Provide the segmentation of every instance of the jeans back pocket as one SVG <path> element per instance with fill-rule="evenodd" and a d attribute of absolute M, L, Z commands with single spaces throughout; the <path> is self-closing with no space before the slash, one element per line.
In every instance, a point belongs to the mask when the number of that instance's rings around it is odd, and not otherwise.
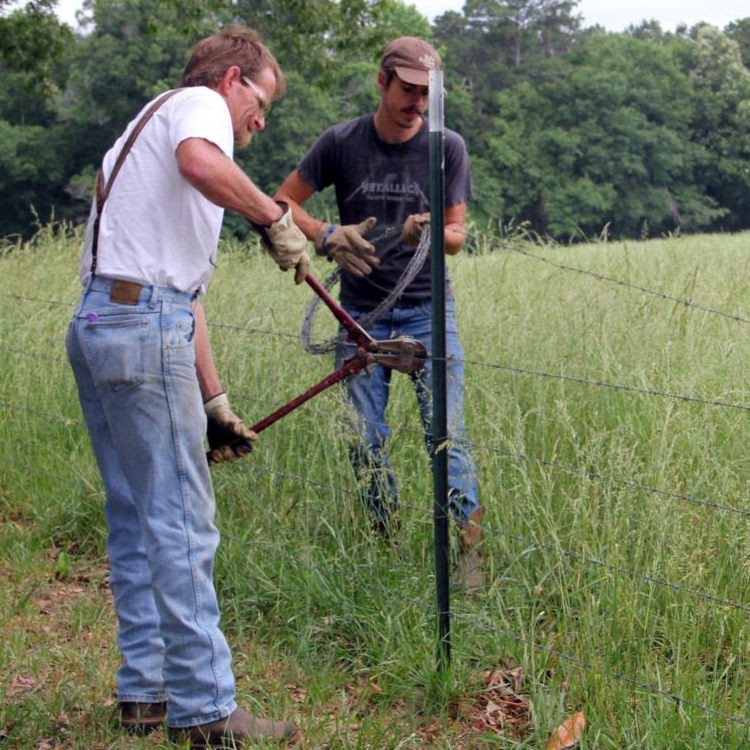
<path fill-rule="evenodd" d="M 99 313 L 96 320 L 86 319 L 80 320 L 79 324 L 83 326 L 81 333 L 82 344 L 95 385 L 99 391 L 122 392 L 140 386 L 145 380 L 146 349 L 148 340 L 149 322 L 147 316 L 126 314 Z"/>

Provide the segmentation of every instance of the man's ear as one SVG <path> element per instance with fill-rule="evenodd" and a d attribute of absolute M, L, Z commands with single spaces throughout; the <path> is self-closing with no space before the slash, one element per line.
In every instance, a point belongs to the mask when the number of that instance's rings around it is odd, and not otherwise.
<path fill-rule="evenodd" d="M 228 68 L 220 78 L 215 89 L 222 95 L 226 96 L 231 86 L 239 82 L 241 75 L 241 71 L 239 66 L 233 65 Z"/>
<path fill-rule="evenodd" d="M 386 71 L 381 68 L 378 72 L 377 79 L 377 86 L 380 91 L 384 91 L 387 87 L 387 76 Z"/>

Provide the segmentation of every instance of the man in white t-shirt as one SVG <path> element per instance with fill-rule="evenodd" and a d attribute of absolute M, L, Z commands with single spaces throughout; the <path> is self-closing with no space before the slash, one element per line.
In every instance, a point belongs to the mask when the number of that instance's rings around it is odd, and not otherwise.
<path fill-rule="evenodd" d="M 231 410 L 212 361 L 203 311 L 197 297 L 212 276 L 224 209 L 242 214 L 261 233 L 263 246 L 283 270 L 295 269 L 295 282 L 303 281 L 309 264 L 306 239 L 293 222 L 289 208 L 263 193 L 233 161 L 233 148 L 247 145 L 253 133 L 265 128 L 265 112 L 271 101 L 285 92 L 284 74 L 255 31 L 235 25 L 196 44 L 177 90 L 144 108 L 104 157 L 79 271 L 84 290 L 69 327 L 67 347 L 82 407 L 105 488 L 110 579 L 119 625 L 119 646 L 124 660 L 118 674 L 119 723 L 135 732 L 146 733 L 166 720 L 171 738 L 199 747 L 222 746 L 230 735 L 237 745 L 270 737 L 281 741 L 297 731 L 293 722 L 256 718 L 237 706 L 230 650 L 219 625 L 219 609 L 213 582 L 213 565 L 220 534 L 214 524 L 215 502 L 203 441 L 208 426 L 210 462 L 230 460 L 250 451 L 255 435 Z"/>

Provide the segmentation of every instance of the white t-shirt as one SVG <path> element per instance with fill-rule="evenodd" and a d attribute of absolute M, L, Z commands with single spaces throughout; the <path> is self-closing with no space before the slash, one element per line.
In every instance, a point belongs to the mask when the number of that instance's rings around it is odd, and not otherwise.
<path fill-rule="evenodd" d="M 232 122 L 227 104 L 220 94 L 206 87 L 188 87 L 168 99 L 154 114 L 138 136 L 126 157 L 105 203 L 100 222 L 96 271 L 98 275 L 191 292 L 205 286 L 212 274 L 224 209 L 212 203 L 179 174 L 176 156 L 176 148 L 187 138 L 207 139 L 232 159 L 234 143 Z M 85 285 L 90 275 L 93 228 L 97 208 L 93 202 L 78 276 Z M 130 124 L 104 158 L 103 167 L 105 186 L 123 144 L 149 104 Z"/>

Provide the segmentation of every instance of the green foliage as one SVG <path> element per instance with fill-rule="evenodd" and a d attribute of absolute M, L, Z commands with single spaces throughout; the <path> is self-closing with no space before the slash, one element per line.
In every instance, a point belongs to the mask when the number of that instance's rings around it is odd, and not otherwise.
<path fill-rule="evenodd" d="M 728 37 L 738 44 L 743 62 L 746 68 L 750 68 L 750 17 L 730 23 L 726 28 L 725 32 Z"/>
<path fill-rule="evenodd" d="M 703 147 L 709 156 L 702 175 L 707 188 L 720 204 L 730 208 L 722 222 L 723 228 L 733 230 L 746 226 L 744 214 L 740 213 L 740 207 L 750 205 L 750 71 L 744 66 L 740 44 L 714 27 L 705 24 L 696 31 L 692 54 L 693 64 L 690 73 L 696 92 L 695 141 Z"/>
<path fill-rule="evenodd" d="M 45 223 L 56 213 L 56 206 L 68 202 L 64 189 L 67 162 L 62 133 L 57 127 L 55 98 L 59 93 L 58 64 L 73 39 L 71 31 L 55 17 L 53 0 L 33 0 L 5 15 L 0 15 L 0 74 L 4 82 L 0 92 L 0 203 L 3 207 L 0 217 L 0 234 L 17 234 L 27 236 L 35 226 L 38 217 Z"/>
<path fill-rule="evenodd" d="M 485 155 L 498 172 L 500 219 L 529 221 L 538 232 L 562 238 L 597 235 L 606 224 L 615 236 L 638 237 L 644 226 L 657 233 L 710 227 L 730 210 L 700 181 L 712 158 L 704 146 L 692 138 L 698 101 L 692 77 L 680 67 L 691 42 L 673 35 L 655 34 L 652 26 L 646 39 L 639 29 L 630 34 L 609 34 L 596 29 L 583 35 L 574 52 L 555 62 L 539 81 L 522 80 L 490 96 L 484 103 L 492 128 L 483 128 L 471 151 Z"/>
<path fill-rule="evenodd" d="M 12 73 L 19 77 L 14 85 L 20 86 L 27 94 L 48 95 L 54 90 L 53 67 L 62 55 L 66 47 L 73 41 L 70 29 L 65 25 L 60 23 L 54 12 L 56 0 L 31 0 L 22 7 L 14 10 L 6 16 L 0 14 L 0 71 L 5 79 L 6 74 Z M 3 118 L 7 117 L 6 110 L 2 108 Z"/>
<path fill-rule="evenodd" d="M 437 17 L 433 28 L 414 6 L 399 0 L 242 0 L 229 4 L 219 0 L 85 0 L 76 35 L 54 17 L 54 0 L 34 0 L 0 18 L 0 69 L 5 85 L 0 92 L 0 203 L 0 234 L 32 234 L 35 216 L 81 222 L 88 215 L 91 186 L 87 184 L 109 146 L 149 98 L 176 84 L 193 43 L 219 26 L 236 21 L 257 28 L 279 60 L 289 80 L 288 93 L 248 150 L 236 154 L 239 162 L 265 191 L 273 192 L 315 138 L 330 124 L 373 110 L 379 101 L 374 83 L 379 54 L 387 41 L 403 33 L 431 37 L 443 57 L 446 76 L 446 124 L 466 137 L 472 161 L 476 200 L 469 207 L 475 221 L 529 222 L 536 232 L 567 240 L 599 234 L 605 226 L 613 236 L 635 237 L 679 231 L 736 230 L 750 226 L 750 18 L 733 22 L 724 32 L 704 24 L 667 34 L 653 21 L 616 34 L 581 27 L 576 0 L 467 0 L 462 13 L 452 11 Z M 224 234 L 245 236 L 243 220 L 228 215 Z M 331 211 L 330 199 L 322 197 L 312 206 L 317 211 Z"/>
<path fill-rule="evenodd" d="M 10 196 L 4 205 L 3 227 L 6 233 L 24 236 L 40 222 L 45 223 L 55 216 L 55 205 L 66 203 L 67 197 L 62 189 L 63 166 L 58 148 L 60 133 L 56 130 L 52 133 L 40 125 L 16 125 L 0 120 L 0 195 Z"/>

